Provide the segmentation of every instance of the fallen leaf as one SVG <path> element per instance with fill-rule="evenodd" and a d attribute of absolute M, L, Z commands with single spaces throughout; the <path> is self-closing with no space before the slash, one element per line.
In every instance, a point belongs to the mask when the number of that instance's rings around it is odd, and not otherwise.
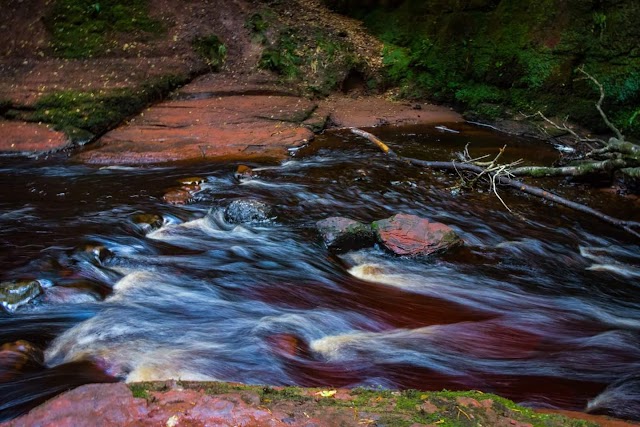
<path fill-rule="evenodd" d="M 323 397 L 332 397 L 338 392 L 335 390 L 323 390 L 316 393 L 314 394 Z"/>

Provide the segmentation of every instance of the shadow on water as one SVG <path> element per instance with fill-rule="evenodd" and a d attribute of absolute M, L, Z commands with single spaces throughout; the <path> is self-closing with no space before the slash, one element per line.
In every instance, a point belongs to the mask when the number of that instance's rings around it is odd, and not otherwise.
<path fill-rule="evenodd" d="M 451 193 L 456 176 L 394 163 L 351 134 L 337 133 L 323 136 L 281 165 L 254 165 L 254 179 L 238 181 L 233 177 L 237 164 L 151 168 L 95 168 L 67 164 L 61 160 L 16 161 L 0 163 L 0 232 L 2 281 L 29 279 L 42 282 L 42 294 L 12 313 L 0 313 L 0 344 L 8 344 L 1 360 L 0 412 L 5 420 L 63 390 L 88 382 L 177 379 L 234 381 L 252 384 L 436 389 L 474 389 L 495 392 L 532 406 L 580 409 L 610 386 L 590 407 L 601 412 L 622 413 L 609 402 L 622 391 L 637 390 L 635 379 L 623 378 L 640 371 L 640 300 L 640 251 L 637 243 L 623 232 L 585 216 L 504 190 L 502 197 L 524 220 L 509 214 L 489 192 Z M 367 222 L 401 212 L 414 214 L 449 224 L 464 238 L 466 246 L 442 257 L 427 259 L 394 258 L 376 247 L 343 254 L 331 254 L 318 239 L 314 222 L 336 214 Z M 446 161 L 469 142 L 473 155 L 489 154 L 508 143 L 507 161 L 523 157 L 531 164 L 551 164 L 559 155 L 552 147 L 530 141 L 516 140 L 461 124 L 456 133 L 430 128 L 376 129 L 376 133 L 403 155 Z M 566 181 L 558 189 L 564 196 L 592 203 L 620 217 L 640 219 L 637 203 Z M 273 206 L 274 220 L 246 226 L 226 223 L 222 211 L 232 200 L 251 197 Z M 195 175 L 205 179 L 192 204 L 180 207 L 164 204 L 162 194 L 180 179 Z M 41 360 L 18 352 L 21 339 L 43 352 Z M 153 224 L 140 224 L 140 218 L 158 218 Z M 623 413 L 626 417 L 639 418 L 634 408 Z"/>

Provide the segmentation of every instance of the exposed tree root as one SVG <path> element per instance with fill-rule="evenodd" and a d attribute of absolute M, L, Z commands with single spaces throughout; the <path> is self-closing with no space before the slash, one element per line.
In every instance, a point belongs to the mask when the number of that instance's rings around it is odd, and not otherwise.
<path fill-rule="evenodd" d="M 584 205 L 569 200 L 538 187 L 532 186 L 512 178 L 513 174 L 507 170 L 507 165 L 497 165 L 497 161 L 504 150 L 504 147 L 492 162 L 485 162 L 486 166 L 475 164 L 470 161 L 453 162 L 435 161 L 427 161 L 399 156 L 378 138 L 368 132 L 353 127 L 350 131 L 372 142 L 384 152 L 399 160 L 404 161 L 415 166 L 456 171 L 459 175 L 462 170 L 475 174 L 474 180 L 484 176 L 490 181 L 491 189 L 505 206 L 510 210 L 504 203 L 498 194 L 496 188 L 496 184 L 512 187 L 522 192 L 557 203 L 577 211 L 591 215 L 603 221 L 621 228 L 640 239 L 640 223 L 632 221 L 625 221 L 610 216 Z M 548 168 L 552 169 L 562 169 L 560 168 Z"/>

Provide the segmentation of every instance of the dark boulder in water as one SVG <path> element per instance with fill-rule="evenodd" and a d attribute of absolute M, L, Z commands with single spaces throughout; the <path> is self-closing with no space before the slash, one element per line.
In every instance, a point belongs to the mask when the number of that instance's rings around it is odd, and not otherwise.
<path fill-rule="evenodd" d="M 446 225 L 413 215 L 403 214 L 398 214 L 386 219 L 373 222 L 372 226 L 381 245 L 394 254 L 402 256 L 424 256 L 445 251 L 462 243 L 462 242 L 453 229 Z"/>
<path fill-rule="evenodd" d="M 588 403 L 586 412 L 596 414 L 612 416 L 617 418 L 640 421 L 640 374 L 634 374 L 623 378 L 611 384 L 600 394 Z"/>
<path fill-rule="evenodd" d="M 7 312 L 13 312 L 22 306 L 28 303 L 42 293 L 42 288 L 40 283 L 36 280 L 17 280 L 19 281 L 4 282 L 0 284 L 0 304 Z"/>
<path fill-rule="evenodd" d="M 261 201 L 253 199 L 238 199 L 240 200 L 235 200 L 228 205 L 224 212 L 224 220 L 233 224 L 251 224 L 267 222 L 272 218 L 272 208 L 267 204 Z"/>
<path fill-rule="evenodd" d="M 375 237 L 372 229 L 370 226 L 348 218 L 340 217 L 331 217 L 317 222 L 316 226 L 324 242 L 329 249 L 340 251 L 359 249 L 366 247 L 371 246 L 375 243 Z"/>

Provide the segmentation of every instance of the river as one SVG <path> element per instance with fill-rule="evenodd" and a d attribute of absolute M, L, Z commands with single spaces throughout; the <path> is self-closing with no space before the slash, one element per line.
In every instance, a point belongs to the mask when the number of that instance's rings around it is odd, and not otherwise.
<path fill-rule="evenodd" d="M 45 289 L 43 295 L 12 313 L 0 311 L 0 344 L 26 339 L 44 351 L 44 365 L 12 374 L 0 387 L 0 413 L 5 419 L 64 389 L 85 382 L 119 380 L 134 381 L 167 379 L 232 381 L 252 384 L 437 389 L 474 389 L 497 393 L 527 405 L 581 410 L 608 385 L 640 371 L 640 247 L 631 235 L 588 216 L 504 189 L 501 194 L 513 215 L 487 190 L 454 192 L 455 174 L 416 168 L 391 161 L 364 140 L 344 131 L 319 135 L 310 146 L 292 153 L 291 160 L 276 164 L 253 164 L 255 178 L 240 182 L 233 177 L 238 162 L 147 167 L 97 167 L 73 163 L 62 154 L 36 159 L 0 158 L 0 261 L 2 280 L 38 279 Z M 395 258 L 377 247 L 343 254 L 329 253 L 319 238 L 314 223 L 329 216 L 344 216 L 363 221 L 382 219 L 403 211 L 451 225 L 465 241 L 465 247 L 436 258 Z M 449 160 L 468 143 L 473 155 L 494 154 L 506 143 L 505 161 L 525 158 L 528 164 L 550 165 L 560 154 L 552 145 L 509 137 L 462 123 L 451 129 L 404 127 L 374 129 L 398 154 L 432 160 Z M 640 220 L 638 203 L 579 183 L 563 182 L 558 193 L 625 219 Z M 273 220 L 244 226 L 226 223 L 221 212 L 233 199 L 254 198 L 274 206 Z M 205 180 L 189 205 L 171 206 L 161 196 L 180 179 L 200 176 Z M 144 213 L 158 216 L 160 228 L 139 223 Z M 541 183 L 556 187 L 558 179 Z"/>

